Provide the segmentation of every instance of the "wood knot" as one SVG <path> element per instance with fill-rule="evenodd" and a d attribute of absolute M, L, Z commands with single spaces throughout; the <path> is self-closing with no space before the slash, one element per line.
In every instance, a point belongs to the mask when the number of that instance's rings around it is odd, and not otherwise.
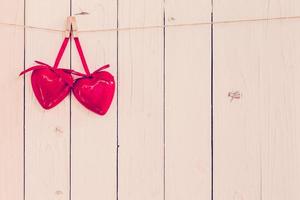
<path fill-rule="evenodd" d="M 57 195 L 63 195 L 63 192 L 59 190 L 58 190 L 54 193 Z"/>
<path fill-rule="evenodd" d="M 230 102 L 231 102 L 235 99 L 239 99 L 243 96 L 242 95 L 240 91 L 230 91 L 232 92 L 228 92 L 228 97 L 230 98 Z"/>
<path fill-rule="evenodd" d="M 73 15 L 89 15 L 90 13 L 83 11 L 80 12 Z"/>
<path fill-rule="evenodd" d="M 63 132 L 61 128 L 57 127 L 56 126 L 55 131 L 57 134 L 62 134 Z"/>
<path fill-rule="evenodd" d="M 172 22 L 176 20 L 174 17 L 169 17 L 168 20 L 170 22 Z"/>

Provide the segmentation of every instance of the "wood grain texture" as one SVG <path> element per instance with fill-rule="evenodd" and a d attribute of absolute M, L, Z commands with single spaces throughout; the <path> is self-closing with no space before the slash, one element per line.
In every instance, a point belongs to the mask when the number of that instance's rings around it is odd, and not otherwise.
<path fill-rule="evenodd" d="M 41 108 L 33 94 L 30 81 L 30 74 L 26 75 L 24 92 L 23 79 L 16 77 L 25 62 L 26 69 L 33 65 L 36 59 L 52 65 L 64 37 L 62 33 L 27 28 L 24 47 L 24 29 L 0 24 L 0 58 L 2 62 L 0 85 L 4 93 L 0 99 L 0 200 L 99 200 L 210 200 L 300 200 L 300 169 L 300 126 L 298 122 L 300 117 L 300 71 L 299 67 L 300 38 L 299 19 L 289 20 L 247 22 L 213 25 L 213 36 L 210 25 L 189 26 L 100 32 L 81 32 L 79 35 L 91 72 L 105 64 L 112 64 L 109 70 L 118 82 L 117 92 L 111 107 L 105 116 L 99 116 L 87 110 L 72 96 L 67 98 L 56 107 L 46 111 Z M 168 25 L 210 22 L 212 10 L 215 21 L 249 19 L 300 15 L 300 0 L 253 0 L 249 1 L 235 0 L 228 1 L 224 0 L 79 0 L 0 0 L 0 22 L 23 24 L 56 29 L 64 29 L 66 17 L 73 13 L 77 18 L 79 30 L 86 30 Z M 84 71 L 73 43 L 63 57 L 60 67 Z M 213 153 L 211 147 L 211 139 L 213 139 Z"/>
<path fill-rule="evenodd" d="M 86 109 L 72 95 L 72 128 L 71 126 L 72 140 L 72 200 L 77 200 L 88 199 L 92 200 L 101 199 L 116 199 L 116 158 L 117 118 L 116 93 L 113 102 L 109 110 L 105 116 L 100 116 Z M 83 33 L 79 35 L 83 50 L 85 55 L 91 72 L 106 64 L 112 65 L 108 70 L 112 73 L 117 81 L 117 32 L 99 32 L 97 33 Z M 90 1 L 80 0 L 72 0 L 72 14 L 84 12 L 89 13 L 86 15 L 77 15 L 78 26 L 80 30 L 92 29 L 111 28 L 116 27 L 117 21 L 117 0 Z M 72 47 L 72 68 L 77 71 L 84 72 L 75 44 Z"/>
<path fill-rule="evenodd" d="M 297 25 L 299 21 L 276 21 L 272 22 L 260 22 L 226 25 L 215 25 L 214 31 L 215 93 L 215 140 L 215 165 L 214 176 L 216 200 L 227 199 L 246 199 L 250 200 L 259 199 L 266 199 L 279 200 L 286 199 L 295 200 L 300 198 L 300 193 L 297 188 L 300 183 L 300 175 L 299 168 L 300 162 L 299 131 L 300 127 L 298 122 L 300 114 L 298 103 L 300 97 L 299 82 L 299 64 L 300 60 L 298 54 L 300 41 L 298 36 L 300 31 Z M 300 12 L 295 8 L 297 1 L 250 1 L 243 5 L 234 1 L 237 10 L 232 13 L 227 7 L 223 7 L 222 1 L 216 1 L 214 7 L 215 20 L 223 20 L 234 14 L 234 17 L 256 17 L 293 15 Z M 227 92 L 241 92 L 241 98 L 230 100 Z M 267 2 L 268 8 L 264 6 Z"/>
<path fill-rule="evenodd" d="M 166 29 L 166 38 L 165 53 L 166 57 L 165 66 L 165 137 L 166 145 L 165 143 L 166 192 L 166 200 L 178 200 L 187 199 L 191 200 L 202 199 L 210 199 L 211 193 L 211 160 L 210 137 L 210 127 L 211 123 L 210 104 L 211 97 L 210 90 L 210 75 L 211 71 L 210 58 L 210 25 L 204 26 L 169 28 Z M 200 22 L 209 22 L 211 10 L 210 1 L 206 0 L 197 1 L 191 0 L 184 2 L 173 0 L 166 0 L 166 23 L 170 24 Z"/>
<path fill-rule="evenodd" d="M 0 32 L 0 52 L 1 66 L 0 71 L 1 77 L 0 81 L 1 91 L 0 105 L 1 103 L 0 114 L 0 128 L 1 126 L 0 136 L 0 200 L 4 199 L 17 200 L 22 199 L 23 195 L 23 115 L 23 78 L 18 78 L 18 74 L 23 68 L 24 52 L 23 54 L 24 44 L 24 30 L 14 27 L 6 27 L 2 26 Z M 24 6 L 23 1 L 17 0 L 13 0 L 7 4 L 0 0 L 0 21 L 10 23 L 18 23 L 22 24 L 24 19 Z"/>
<path fill-rule="evenodd" d="M 25 198 L 28 200 L 65 200 L 69 199 L 69 141 L 70 137 L 69 126 L 70 120 L 69 115 L 70 111 L 69 106 L 69 99 L 67 98 L 57 106 L 50 110 L 43 110 L 37 101 L 32 90 L 30 80 L 30 75 L 26 75 L 25 122 L 25 192 Z M 57 29 L 64 29 L 66 17 L 69 13 L 70 6 L 68 0 L 39 1 L 37 0 L 26 0 L 26 24 L 35 26 L 56 28 Z M 63 39 L 63 34 L 55 32 L 51 32 L 28 29 L 26 32 L 26 68 L 32 66 L 34 60 L 41 60 L 51 65 L 53 64 Z M 69 68 L 69 52 L 67 49 L 59 67 Z"/>
<path fill-rule="evenodd" d="M 229 2 L 226 0 L 213 0 L 213 6 L 215 17 L 215 21 L 224 20 L 250 19 L 259 18 L 273 17 L 296 16 L 300 16 L 300 1 L 296 0 L 256 0 L 250 1 L 236 0 L 232 0 Z"/>
<path fill-rule="evenodd" d="M 162 200 L 164 192 L 163 183 L 163 161 L 164 157 L 163 150 L 163 29 L 153 29 L 150 30 L 123 31 L 119 32 L 119 146 L 119 198 L 125 200 Z M 163 0 L 157 0 L 149 1 L 147 0 L 119 0 L 119 23 L 120 27 L 128 27 L 158 25 L 162 25 L 163 21 Z"/>
<path fill-rule="evenodd" d="M 187 30 L 167 30 L 166 61 L 166 199 L 182 199 L 188 196 L 188 199 L 208 199 L 210 196 L 210 179 L 210 161 L 211 157 L 210 150 L 210 84 L 209 43 L 209 27 L 204 28 L 194 28 Z M 192 38 L 195 34 L 199 36 L 197 43 L 199 50 L 188 50 L 196 46 L 195 40 L 181 39 L 178 38 Z M 194 63 L 197 59 L 198 64 Z"/>

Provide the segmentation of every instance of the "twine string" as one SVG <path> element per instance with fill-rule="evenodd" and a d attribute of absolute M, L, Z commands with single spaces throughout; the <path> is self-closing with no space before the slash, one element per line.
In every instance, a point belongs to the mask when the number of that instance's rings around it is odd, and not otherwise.
<path fill-rule="evenodd" d="M 284 16 L 282 17 L 261 18 L 247 19 L 226 20 L 221 21 L 207 22 L 184 23 L 180 24 L 157 25 L 147 26 L 124 27 L 116 28 L 93 29 L 89 30 L 82 30 L 76 31 L 81 33 L 96 32 L 118 31 L 141 30 L 148 29 L 168 28 L 177 27 L 198 26 L 210 25 L 227 24 L 241 23 L 252 22 L 272 21 L 287 20 L 291 20 L 300 19 L 300 16 Z M 51 28 L 34 26 L 28 25 L 16 24 L 10 23 L 0 22 L 0 26 L 12 26 L 17 28 L 28 29 L 33 29 L 46 31 L 59 32 L 65 32 L 66 30 L 55 29 Z"/>

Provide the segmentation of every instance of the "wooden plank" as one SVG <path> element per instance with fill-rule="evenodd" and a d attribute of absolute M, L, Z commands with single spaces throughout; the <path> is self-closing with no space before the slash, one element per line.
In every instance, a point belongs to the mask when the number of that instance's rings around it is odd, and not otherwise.
<path fill-rule="evenodd" d="M 119 134 L 119 198 L 125 200 L 163 200 L 163 87 L 163 28 L 156 29 L 124 31 L 119 32 Z M 119 19 L 120 27 L 129 27 L 159 25 L 163 24 L 163 0 L 124 0 L 119 2 Z"/>
<path fill-rule="evenodd" d="M 0 137 L 0 199 L 20 200 L 23 196 L 23 116 L 23 80 L 17 77 L 18 73 L 23 69 L 23 64 L 24 56 L 23 52 L 24 46 L 24 33 L 23 29 L 9 26 L 0 25 L 0 57 L 2 65 L 0 70 L 1 76 L 0 82 L 2 93 L 0 100 L 1 107 L 0 112 L 0 127 L 1 125 Z M 23 24 L 24 16 L 24 6 L 23 1 L 17 0 L 13 0 L 1 5 L 0 10 L 1 14 L 0 19 L 1 22 Z"/>
<path fill-rule="evenodd" d="M 69 141 L 70 137 L 69 128 L 70 118 L 69 99 L 68 97 L 56 107 L 50 110 L 45 111 L 38 103 L 34 96 L 31 86 L 29 74 L 27 75 L 26 82 L 25 115 L 26 120 L 25 125 L 26 130 L 25 135 L 26 140 L 25 147 L 25 198 L 29 200 L 38 200 L 42 199 L 47 200 L 65 200 L 69 199 Z M 57 29 L 64 29 L 66 17 L 69 15 L 69 0 L 37 1 L 39 0 L 26 0 L 26 24 L 41 27 L 47 27 Z M 53 32 L 31 29 L 26 30 L 26 67 L 33 65 L 33 60 L 41 60 L 53 66 L 56 56 L 63 39 L 63 34 L 58 32 Z M 62 60 L 60 67 L 69 68 L 69 51 L 67 50 Z"/>
<path fill-rule="evenodd" d="M 166 200 L 176 200 L 187 199 L 191 200 L 206 199 L 210 199 L 211 193 L 211 162 L 210 131 L 211 120 L 210 107 L 210 76 L 211 72 L 210 57 L 210 25 L 200 26 L 172 27 L 166 29 L 166 38 L 165 95 L 165 103 L 166 107 L 165 112 L 166 162 Z M 202 22 L 209 22 L 211 9 L 209 0 L 170 1 L 166 0 L 166 23 L 169 25 L 176 24 Z"/>
<path fill-rule="evenodd" d="M 213 8 L 214 6 L 215 21 L 222 20 L 231 20 L 250 19 L 261 18 L 274 17 L 295 16 L 299 16 L 300 12 L 300 1 L 294 0 L 279 1 L 275 0 L 256 0 L 250 1 L 232 0 L 229 2 L 226 0 L 218 0 L 214 2 Z"/>
<path fill-rule="evenodd" d="M 264 84 L 260 76 L 261 68 L 267 67 L 260 64 L 261 56 L 257 54 L 261 45 L 258 45 L 257 33 L 256 32 L 253 40 L 252 29 L 259 27 L 253 25 L 245 24 L 231 26 L 221 25 L 215 26 L 214 39 L 215 45 L 214 60 L 215 74 L 214 78 L 215 82 L 214 94 L 215 92 L 214 135 L 214 156 L 215 160 L 214 175 L 214 183 L 215 199 L 242 199 L 246 198 L 251 200 L 260 198 L 260 190 L 261 184 L 260 171 L 261 157 L 260 140 L 261 136 L 264 132 L 260 122 L 261 118 L 260 113 L 266 110 L 259 103 L 262 98 L 270 98 L 261 94 L 261 84 Z M 228 95 L 229 92 L 238 92 L 242 95 L 241 99 L 231 99 Z"/>
<path fill-rule="evenodd" d="M 72 96 L 72 162 L 72 200 L 93 199 L 116 199 L 116 153 L 117 117 L 116 94 L 109 110 L 105 116 L 100 116 L 86 109 Z M 80 33 L 79 35 L 82 46 L 91 72 L 106 64 L 110 64 L 112 68 L 108 69 L 114 76 L 117 82 L 117 31 L 110 32 L 102 32 Z M 85 13 L 89 13 L 85 15 L 77 15 L 77 18 L 79 30 L 112 28 L 116 27 L 117 21 L 117 1 L 108 0 L 96 1 L 72 0 L 72 14 Z M 72 68 L 76 70 L 84 73 L 84 71 L 74 44 L 72 47 Z"/>
<path fill-rule="evenodd" d="M 215 175 L 215 199 L 246 199 L 250 200 L 259 199 L 268 199 L 277 200 L 286 199 L 295 200 L 300 198 L 298 187 L 300 183 L 300 174 L 299 170 L 300 160 L 299 156 L 300 150 L 299 132 L 300 128 L 298 121 L 300 114 L 298 103 L 300 96 L 299 85 L 300 81 L 299 77 L 300 73 L 299 67 L 300 59 L 296 52 L 299 52 L 300 41 L 299 36 L 299 20 L 286 20 L 282 21 L 257 22 L 221 25 L 214 25 L 215 99 L 215 141 Z M 216 21 L 229 18 L 248 17 L 263 17 L 267 15 L 276 17 L 294 14 L 300 10 L 295 9 L 296 1 L 286 1 L 280 5 L 278 1 L 268 1 L 268 7 L 266 7 L 267 1 L 256 0 L 242 5 L 235 1 L 230 2 L 230 5 L 239 11 L 233 15 L 221 2 L 216 2 L 214 12 Z M 231 100 L 228 96 L 228 92 L 241 92 L 241 98 Z"/>

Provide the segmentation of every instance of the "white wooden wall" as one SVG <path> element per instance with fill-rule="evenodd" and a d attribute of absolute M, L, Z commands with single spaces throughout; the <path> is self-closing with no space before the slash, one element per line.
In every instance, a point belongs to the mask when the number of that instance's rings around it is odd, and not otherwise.
<path fill-rule="evenodd" d="M 300 87 L 300 19 L 286 20 L 246 22 L 193 26 L 82 33 L 79 35 L 91 70 L 108 63 L 112 66 L 109 70 L 118 82 L 117 92 L 109 112 L 103 118 L 86 110 L 71 96 L 49 112 L 41 109 L 33 95 L 30 83 L 30 76 L 18 77 L 20 71 L 31 66 L 36 58 L 52 65 L 63 37 L 62 33 L 0 25 L 0 85 L 2 92 L 0 100 L 0 200 L 118 200 L 300 200 L 300 194 Z M 87 15 L 77 15 L 79 30 L 171 25 L 191 23 L 290 16 L 300 15 L 300 1 L 294 0 L 191 0 L 0 0 L 0 22 L 58 29 L 64 29 L 66 17 L 86 11 Z M 83 71 L 73 43 L 63 57 L 61 67 Z M 241 98 L 231 100 L 228 94 L 241 93 Z"/>

